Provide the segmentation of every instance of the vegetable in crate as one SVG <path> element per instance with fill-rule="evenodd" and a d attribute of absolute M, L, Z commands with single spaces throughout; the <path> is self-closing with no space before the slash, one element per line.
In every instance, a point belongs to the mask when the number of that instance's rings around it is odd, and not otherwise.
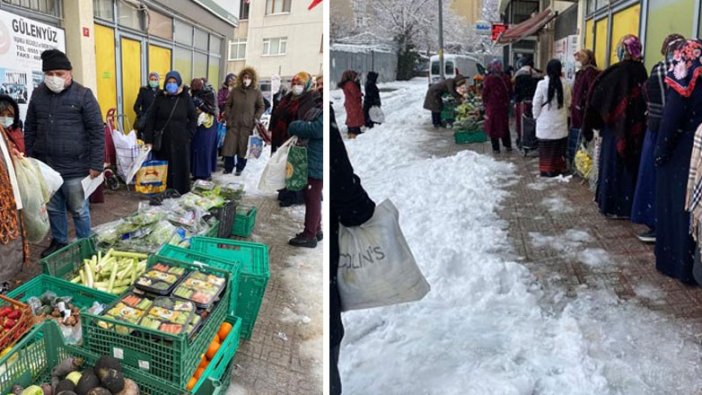
<path fill-rule="evenodd" d="M 83 266 L 79 271 L 78 275 L 70 281 L 74 283 L 79 283 L 90 288 L 96 289 L 100 291 L 118 295 L 126 291 L 146 269 L 146 260 L 148 256 L 146 254 L 118 251 L 111 249 L 104 255 L 100 252 L 89 259 L 85 259 Z"/>

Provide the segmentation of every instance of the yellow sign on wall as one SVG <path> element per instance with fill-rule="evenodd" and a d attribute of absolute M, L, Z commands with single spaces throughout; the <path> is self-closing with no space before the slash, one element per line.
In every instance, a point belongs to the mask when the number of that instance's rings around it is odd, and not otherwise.
<path fill-rule="evenodd" d="M 595 20 L 591 19 L 587 21 L 586 22 L 585 27 L 585 31 L 584 48 L 588 49 L 593 50 L 594 46 L 594 21 Z"/>
<path fill-rule="evenodd" d="M 114 30 L 110 28 L 95 24 L 94 26 L 95 42 L 96 64 L 96 75 L 100 77 L 97 80 L 97 97 L 102 113 L 103 121 L 109 109 L 117 107 L 116 61 L 115 51 Z"/>
<path fill-rule="evenodd" d="M 617 51 L 617 46 L 623 36 L 630 34 L 639 35 L 640 3 L 613 14 L 612 21 L 611 50 L 609 56 L 609 63 L 610 65 L 618 62 L 616 51 Z"/>
<path fill-rule="evenodd" d="M 164 83 L 165 76 L 167 72 L 171 70 L 171 50 L 167 48 L 160 47 L 155 45 L 149 45 L 148 54 L 149 58 L 148 61 L 148 65 L 149 72 L 155 71 L 159 73 L 160 79 L 160 86 L 163 87 Z"/>
<path fill-rule="evenodd" d="M 136 115 L 133 109 L 141 84 L 141 42 L 125 38 L 121 38 L 122 72 L 122 89 L 124 120 L 123 127 L 126 133 L 133 128 L 136 119 Z"/>

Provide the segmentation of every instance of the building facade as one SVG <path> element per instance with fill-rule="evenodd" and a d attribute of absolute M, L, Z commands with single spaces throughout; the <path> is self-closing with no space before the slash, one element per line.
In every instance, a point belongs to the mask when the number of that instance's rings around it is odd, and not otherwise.
<path fill-rule="evenodd" d="M 477 21 L 482 19 L 482 14 L 483 0 L 464 1 L 466 0 L 453 0 L 451 3 L 451 7 L 456 14 L 461 16 L 467 20 L 470 25 L 474 25 Z"/>
<path fill-rule="evenodd" d="M 44 23 L 65 30 L 65 50 L 72 62 L 74 79 L 95 91 L 104 117 L 110 109 L 115 109 L 120 125 L 125 129 L 131 129 L 135 120 L 133 106 L 140 86 L 145 85 L 150 71 L 158 71 L 162 78 L 171 69 L 178 70 L 187 85 L 193 77 L 205 77 L 215 86 L 222 80 L 226 64 L 225 43 L 232 38 L 234 28 L 238 22 L 238 7 L 223 8 L 220 4 L 212 0 L 159 0 L 38 0 L 34 1 L 14 0 L 1 0 L 0 10 L 25 18 Z"/>
<path fill-rule="evenodd" d="M 267 91 L 266 84 L 274 74 L 280 75 L 283 81 L 289 81 L 297 72 L 306 71 L 313 75 L 320 75 L 323 71 L 323 7 L 318 6 L 308 11 L 309 2 L 298 0 L 261 0 L 248 2 L 241 0 L 241 23 L 234 33 L 234 39 L 229 42 L 227 71 L 237 73 L 244 67 L 250 66 L 257 70 L 263 89 Z"/>

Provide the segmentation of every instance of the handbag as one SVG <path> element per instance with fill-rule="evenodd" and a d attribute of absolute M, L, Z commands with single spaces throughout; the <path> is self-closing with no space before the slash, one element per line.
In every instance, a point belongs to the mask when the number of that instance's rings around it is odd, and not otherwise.
<path fill-rule="evenodd" d="M 337 274 L 337 283 L 343 311 L 383 306 L 420 300 L 430 291 L 430 286 L 421 272 L 403 234 L 399 224 L 399 213 L 391 200 L 385 200 L 375 208 L 374 216 L 362 225 L 348 228 L 340 224 L 339 233 L 339 264 Z"/>
<path fill-rule="evenodd" d="M 180 98 L 179 96 L 176 101 L 166 122 L 161 129 L 154 131 L 154 136 L 153 140 L 152 147 L 154 151 L 160 151 L 162 144 L 162 139 L 164 132 L 174 113 L 178 105 Z"/>

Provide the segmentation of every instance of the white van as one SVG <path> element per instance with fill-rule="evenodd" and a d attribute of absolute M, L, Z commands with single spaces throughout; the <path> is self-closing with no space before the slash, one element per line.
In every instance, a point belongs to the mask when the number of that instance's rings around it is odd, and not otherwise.
<path fill-rule="evenodd" d="M 454 78 L 458 74 L 470 78 L 479 72 L 476 64 L 480 63 L 480 59 L 476 57 L 468 55 L 464 55 L 444 54 L 445 78 Z M 429 86 L 441 80 L 439 55 L 435 55 L 430 58 L 430 63 L 428 79 Z"/>

